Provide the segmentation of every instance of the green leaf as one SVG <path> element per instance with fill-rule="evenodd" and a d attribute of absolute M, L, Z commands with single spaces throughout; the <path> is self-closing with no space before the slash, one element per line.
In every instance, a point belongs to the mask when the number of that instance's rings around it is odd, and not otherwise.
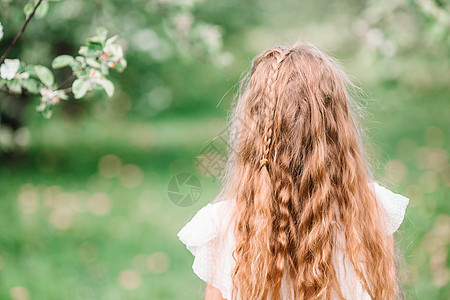
<path fill-rule="evenodd" d="M 0 79 L 0 89 L 4 86 L 6 85 L 6 80 Z"/>
<path fill-rule="evenodd" d="M 46 67 L 38 65 L 33 67 L 39 79 L 48 87 L 52 87 L 52 86 L 54 82 L 54 76 L 52 72 Z"/>
<path fill-rule="evenodd" d="M 106 79 L 101 79 L 97 81 L 103 88 L 108 96 L 109 97 L 111 97 L 114 93 L 114 89 L 115 89 L 114 85 L 110 80 Z"/>
<path fill-rule="evenodd" d="M 93 42 L 89 41 L 91 42 L 88 42 L 88 46 L 84 46 L 80 47 L 79 51 L 77 52 L 81 55 L 85 57 L 95 57 L 96 55 L 96 51 L 102 51 L 103 47 L 101 44 Z"/>
<path fill-rule="evenodd" d="M 108 31 L 105 27 L 99 27 L 99 29 L 98 27 L 96 31 L 97 33 L 97 34 L 102 41 L 105 41 L 106 37 L 107 37 Z"/>
<path fill-rule="evenodd" d="M 60 55 L 53 59 L 52 66 L 53 69 L 57 69 L 62 68 L 68 66 L 74 62 L 75 61 L 73 57 L 69 55 Z"/>
<path fill-rule="evenodd" d="M 100 66 L 100 64 L 93 59 L 91 58 L 87 58 L 86 61 L 87 65 L 88 65 L 94 68 L 99 68 Z"/>
<path fill-rule="evenodd" d="M 43 1 L 40 5 L 36 10 L 35 16 L 39 19 L 43 18 L 47 14 L 49 6 L 48 2 L 47 1 Z"/>
<path fill-rule="evenodd" d="M 34 5 L 29 3 L 25 5 L 23 11 L 24 9 L 24 12 L 27 19 L 31 14 L 34 9 Z"/>
<path fill-rule="evenodd" d="M 96 48 L 98 48 L 102 49 L 103 47 L 103 43 L 104 41 L 98 36 L 93 36 L 95 37 L 88 38 L 88 46 L 96 46 Z"/>
<path fill-rule="evenodd" d="M 89 40 L 88 42 L 88 46 L 89 50 L 94 51 L 102 51 L 103 49 L 103 44 L 100 40 L 100 42 L 93 40 Z M 99 37 L 94 37 L 97 38 Z"/>
<path fill-rule="evenodd" d="M 90 84 L 88 80 L 84 79 L 76 79 L 73 83 L 72 87 L 72 91 L 74 95 L 75 99 L 79 99 L 85 96 L 88 90 L 89 90 Z"/>
<path fill-rule="evenodd" d="M 20 83 L 17 79 L 13 79 L 13 80 L 7 82 L 7 86 L 10 91 L 11 92 L 16 94 L 20 94 L 22 91 L 22 87 Z"/>
<path fill-rule="evenodd" d="M 40 89 L 39 90 L 39 85 L 38 81 L 32 78 L 27 79 L 22 81 L 23 88 L 27 90 L 30 93 L 35 94 L 39 93 Z"/>

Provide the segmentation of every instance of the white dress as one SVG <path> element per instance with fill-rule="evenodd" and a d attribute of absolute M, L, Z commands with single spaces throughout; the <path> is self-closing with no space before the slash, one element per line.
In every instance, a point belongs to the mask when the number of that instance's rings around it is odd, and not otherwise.
<path fill-rule="evenodd" d="M 235 263 L 232 254 L 234 247 L 235 241 L 231 219 L 235 201 L 221 201 L 214 203 L 210 203 L 200 209 L 197 213 L 178 233 L 178 237 L 195 257 L 192 268 L 195 274 L 201 279 L 219 290 L 225 299 L 231 299 L 232 283 L 231 276 Z M 386 211 L 389 218 L 386 222 L 385 232 L 392 235 L 399 227 L 402 222 L 409 199 L 393 192 L 373 181 L 371 185 L 375 191 L 376 197 Z M 345 258 L 339 250 L 334 257 L 334 261 L 341 290 L 345 298 L 353 300 L 360 299 L 366 300 L 371 299 L 363 289 L 357 278 L 353 267 L 348 259 Z M 287 281 L 283 279 L 281 288 L 284 300 L 293 298 Z"/>

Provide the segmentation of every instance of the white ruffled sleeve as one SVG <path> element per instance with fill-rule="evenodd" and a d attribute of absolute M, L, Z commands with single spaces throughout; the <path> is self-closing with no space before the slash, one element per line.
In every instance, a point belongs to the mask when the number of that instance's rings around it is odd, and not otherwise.
<path fill-rule="evenodd" d="M 220 290 L 224 299 L 230 299 L 232 288 L 231 274 L 234 267 L 234 261 L 232 254 L 234 247 L 233 223 L 230 222 L 232 214 L 232 203 L 228 200 L 215 203 L 210 203 L 200 209 L 194 217 L 179 231 L 177 235 L 181 242 L 185 244 L 188 250 L 195 256 L 192 268 L 195 274 L 202 280 Z"/>
<path fill-rule="evenodd" d="M 388 218 L 386 225 L 388 234 L 393 234 L 399 227 L 404 219 L 405 213 L 406 208 L 409 203 L 409 199 L 403 195 L 395 193 L 388 189 L 382 186 L 375 182 L 372 182 L 371 184 L 375 192 L 377 200 L 381 203 L 387 214 Z"/>

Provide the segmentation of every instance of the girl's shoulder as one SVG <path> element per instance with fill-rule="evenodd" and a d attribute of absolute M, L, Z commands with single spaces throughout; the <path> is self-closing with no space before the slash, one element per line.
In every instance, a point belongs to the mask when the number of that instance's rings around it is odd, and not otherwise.
<path fill-rule="evenodd" d="M 388 234 L 393 234 L 398 229 L 402 222 L 404 218 L 406 209 L 409 203 L 409 199 L 401 194 L 395 193 L 392 191 L 376 182 L 371 182 L 370 185 L 374 191 L 377 199 L 379 201 L 386 212 L 387 216 L 386 225 L 386 230 Z"/>
<path fill-rule="evenodd" d="M 192 267 L 195 274 L 205 282 L 217 288 L 225 299 L 230 299 L 232 288 L 231 274 L 235 263 L 232 255 L 235 243 L 232 218 L 233 214 L 234 199 L 230 200 L 222 201 L 207 204 L 198 211 L 189 222 L 187 222 L 177 235 L 180 240 L 194 256 L 194 261 Z"/>
<path fill-rule="evenodd" d="M 190 252 L 195 256 L 198 249 L 198 247 L 224 234 L 226 230 L 230 230 L 233 209 L 234 205 L 234 198 L 232 200 L 213 202 L 204 206 L 192 217 L 190 221 L 185 224 L 183 228 L 179 231 L 177 235 L 181 242 L 185 244 Z"/>

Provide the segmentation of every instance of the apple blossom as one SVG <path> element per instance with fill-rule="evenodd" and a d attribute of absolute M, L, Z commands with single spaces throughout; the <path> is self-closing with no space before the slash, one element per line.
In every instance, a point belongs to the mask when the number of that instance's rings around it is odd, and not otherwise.
<path fill-rule="evenodd" d="M 4 63 L 0 66 L 0 76 L 2 79 L 11 80 L 15 77 L 20 66 L 20 60 L 18 59 L 5 59 Z"/>

